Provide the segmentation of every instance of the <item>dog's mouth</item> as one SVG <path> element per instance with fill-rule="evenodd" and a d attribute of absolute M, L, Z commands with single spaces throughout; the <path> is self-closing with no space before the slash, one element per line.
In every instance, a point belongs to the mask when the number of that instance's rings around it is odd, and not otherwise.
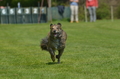
<path fill-rule="evenodd" d="M 60 33 L 53 33 L 54 37 L 57 37 L 59 34 Z"/>

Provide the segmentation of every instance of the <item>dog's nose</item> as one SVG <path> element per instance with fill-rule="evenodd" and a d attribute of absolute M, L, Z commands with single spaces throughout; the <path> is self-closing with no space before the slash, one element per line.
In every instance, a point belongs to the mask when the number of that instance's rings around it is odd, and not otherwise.
<path fill-rule="evenodd" d="M 56 30 L 52 31 L 55 33 L 56 33 Z"/>

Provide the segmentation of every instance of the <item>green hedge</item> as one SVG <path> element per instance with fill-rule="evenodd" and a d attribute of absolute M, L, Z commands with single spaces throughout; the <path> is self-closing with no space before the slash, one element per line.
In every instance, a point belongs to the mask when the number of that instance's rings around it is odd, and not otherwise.
<path fill-rule="evenodd" d="M 117 16 L 120 20 L 120 5 L 119 5 L 116 11 L 117 12 Z"/>
<path fill-rule="evenodd" d="M 107 4 L 103 3 L 102 4 L 101 3 L 97 9 L 97 19 L 110 19 L 110 8 Z"/>

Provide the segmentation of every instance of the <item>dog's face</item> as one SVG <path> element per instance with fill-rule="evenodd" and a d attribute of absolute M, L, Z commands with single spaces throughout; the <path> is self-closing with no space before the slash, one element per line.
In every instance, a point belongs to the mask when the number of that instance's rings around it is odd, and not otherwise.
<path fill-rule="evenodd" d="M 62 30 L 61 28 L 61 24 L 59 23 L 57 24 L 50 24 L 50 31 L 52 35 L 52 36 L 57 37 L 59 37 Z"/>

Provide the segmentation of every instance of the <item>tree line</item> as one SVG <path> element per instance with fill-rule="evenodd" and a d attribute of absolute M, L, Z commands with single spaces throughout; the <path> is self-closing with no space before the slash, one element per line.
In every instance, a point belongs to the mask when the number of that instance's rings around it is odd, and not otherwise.
<path fill-rule="evenodd" d="M 42 4 L 40 3 L 43 1 L 43 6 L 46 6 L 47 8 L 48 4 L 48 0 L 5 0 L 0 0 L 0 6 L 4 6 L 17 7 L 18 2 L 20 2 L 22 7 L 36 7 Z M 69 2 L 71 1 L 67 0 L 51 0 L 51 5 L 53 6 L 62 5 L 69 6 Z M 98 0 L 99 3 L 105 3 L 109 5 L 119 5 L 120 1 L 120 0 Z M 87 0 L 79 0 L 79 4 L 80 6 L 85 5 L 85 1 Z"/>
<path fill-rule="evenodd" d="M 17 7 L 18 6 L 18 2 L 20 2 L 22 8 L 23 7 L 36 7 L 40 5 L 42 0 L 4 0 L 0 0 L 0 6 L 4 6 Z M 45 2 L 43 3 L 45 7 L 46 5 L 47 7 L 47 0 L 43 0 Z"/>
<path fill-rule="evenodd" d="M 42 1 L 43 1 L 43 6 L 46 6 L 47 8 L 48 4 L 48 0 L 4 0 L 0 0 L 0 6 L 4 6 L 17 7 L 18 2 L 20 2 L 21 6 L 24 7 L 36 7 L 40 5 L 41 5 Z M 69 2 L 71 1 L 67 0 L 51 0 L 51 5 L 54 6 L 60 5 L 69 6 Z M 82 5 L 85 3 L 85 0 L 80 0 L 79 4 Z"/>

